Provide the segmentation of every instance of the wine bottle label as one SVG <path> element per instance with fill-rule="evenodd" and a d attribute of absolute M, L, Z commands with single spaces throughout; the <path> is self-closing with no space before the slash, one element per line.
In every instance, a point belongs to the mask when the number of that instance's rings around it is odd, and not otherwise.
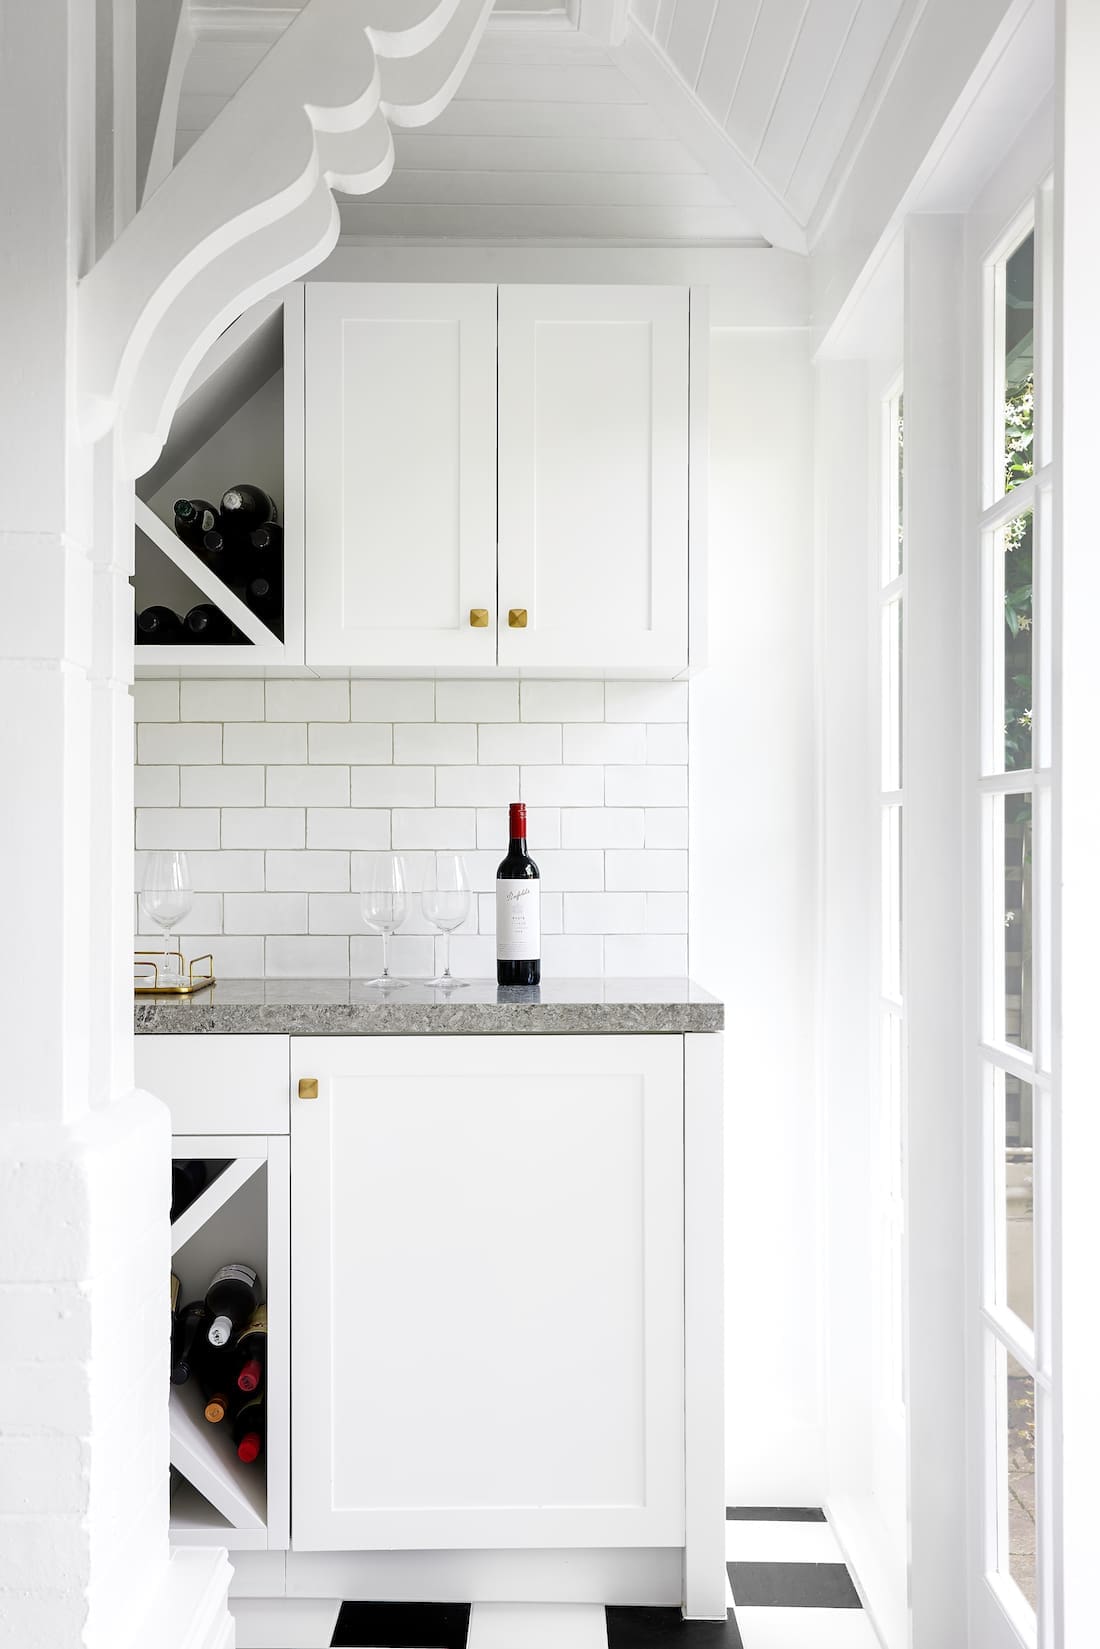
<path fill-rule="evenodd" d="M 498 879 L 496 883 L 496 913 L 497 959 L 501 961 L 523 961 L 540 959 L 541 950 L 539 883 L 537 879 Z"/>
<path fill-rule="evenodd" d="M 243 1341 L 252 1334 L 267 1334 L 267 1308 L 266 1303 L 262 1303 L 255 1310 L 247 1323 L 241 1331 L 238 1340 Z"/>
<path fill-rule="evenodd" d="M 219 1283 L 230 1281 L 237 1281 L 245 1283 L 249 1288 L 255 1287 L 258 1280 L 258 1274 L 254 1269 L 243 1263 L 230 1263 L 217 1270 L 209 1286 L 207 1292 Z"/>

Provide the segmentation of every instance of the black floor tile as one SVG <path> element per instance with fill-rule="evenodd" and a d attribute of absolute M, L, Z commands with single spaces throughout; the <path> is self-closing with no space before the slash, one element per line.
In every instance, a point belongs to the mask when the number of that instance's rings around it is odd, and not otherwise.
<path fill-rule="evenodd" d="M 811 1522 L 826 1522 L 825 1515 L 822 1509 L 817 1507 L 726 1507 L 726 1521 Z"/>
<path fill-rule="evenodd" d="M 743 1649 L 741 1636 L 732 1613 L 726 1621 L 684 1621 L 679 1608 L 653 1608 L 622 1606 L 607 1606 L 606 1613 L 609 1649 L 648 1649 L 652 1646 L 660 1646 L 664 1649 Z"/>
<path fill-rule="evenodd" d="M 729 1562 L 727 1566 L 735 1605 L 831 1608 L 861 1608 L 859 1596 L 843 1563 L 770 1562 Z"/>
<path fill-rule="evenodd" d="M 332 1641 L 334 1649 L 368 1649 L 376 1644 L 391 1649 L 413 1646 L 417 1649 L 466 1649 L 470 1611 L 470 1604 L 370 1603 L 342 1603 Z"/>

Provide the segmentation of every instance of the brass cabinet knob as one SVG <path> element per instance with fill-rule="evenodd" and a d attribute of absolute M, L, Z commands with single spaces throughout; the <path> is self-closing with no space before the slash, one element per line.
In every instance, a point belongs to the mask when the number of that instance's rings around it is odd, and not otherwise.
<path fill-rule="evenodd" d="M 298 1086 L 298 1098 L 305 1100 L 312 1100 L 317 1099 L 319 1091 L 319 1079 L 304 1077 L 299 1079 Z"/>
<path fill-rule="evenodd" d="M 482 608 L 472 608 L 469 617 L 470 626 L 475 628 L 488 627 L 489 623 L 489 610 Z"/>
<path fill-rule="evenodd" d="M 508 623 L 510 628 L 523 628 L 527 627 L 528 619 L 527 609 L 521 608 L 513 608 L 509 610 Z"/>

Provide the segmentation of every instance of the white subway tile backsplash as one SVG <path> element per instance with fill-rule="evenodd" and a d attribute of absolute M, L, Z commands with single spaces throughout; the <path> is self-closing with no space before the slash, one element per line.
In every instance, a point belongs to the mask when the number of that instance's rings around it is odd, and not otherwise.
<path fill-rule="evenodd" d="M 687 853 L 678 851 L 626 851 L 612 850 L 606 854 L 606 878 L 608 890 L 682 891 L 687 889 Z"/>
<path fill-rule="evenodd" d="M 266 719 L 275 722 L 313 722 L 348 721 L 350 713 L 350 687 L 347 681 L 331 681 L 269 680 L 266 684 Z"/>
<path fill-rule="evenodd" d="M 460 722 L 515 722 L 519 715 L 519 682 L 512 680 L 440 680 L 436 686 L 436 720 L 441 723 Z"/>
<path fill-rule="evenodd" d="M 136 807 L 176 807 L 180 801 L 180 768 L 174 766 L 134 766 L 134 802 Z"/>
<path fill-rule="evenodd" d="M 360 680 L 351 682 L 351 718 L 358 722 L 432 722 L 435 718 L 435 699 L 436 683 L 432 681 L 372 681 Z"/>
<path fill-rule="evenodd" d="M 154 680 L 135 681 L 133 688 L 135 722 L 173 722 L 179 719 L 180 683 L 174 680 Z"/>
<path fill-rule="evenodd" d="M 271 808 L 237 809 L 230 808 L 222 811 L 222 846 L 229 848 L 301 848 L 305 846 L 305 810 L 301 808 Z"/>
<path fill-rule="evenodd" d="M 576 806 L 602 806 L 604 799 L 604 768 L 600 766 L 524 766 L 520 774 L 520 798 L 530 806 L 541 805 Z"/>
<path fill-rule="evenodd" d="M 139 764 L 200 764 L 219 763 L 222 759 L 222 728 L 220 724 L 154 722 L 138 724 L 137 757 Z"/>
<path fill-rule="evenodd" d="M 267 891 L 344 892 L 350 890 L 350 855 L 348 851 L 330 850 L 297 851 L 271 850 L 265 854 L 265 881 Z"/>
<path fill-rule="evenodd" d="M 137 808 L 135 818 L 135 844 L 138 849 L 214 849 L 220 845 L 221 816 L 217 809 L 179 808 Z"/>
<path fill-rule="evenodd" d="M 263 806 L 265 801 L 264 769 L 260 767 L 231 766 L 219 764 L 215 766 L 185 766 L 180 771 L 180 800 L 183 806 Z"/>
<path fill-rule="evenodd" d="M 353 808 L 309 808 L 307 815 L 307 836 L 309 848 L 386 849 L 390 844 L 390 816 L 388 811 L 377 809 Z"/>
<path fill-rule="evenodd" d="M 259 934 L 266 935 L 301 934 L 307 931 L 308 895 L 304 893 L 234 893 L 224 895 L 223 923 L 226 933 Z"/>
<path fill-rule="evenodd" d="M 249 679 L 186 680 L 180 683 L 179 702 L 179 719 L 190 721 L 251 721 L 264 719 L 264 681 Z M 148 719 L 142 715 L 137 719 Z"/>
<path fill-rule="evenodd" d="M 478 761 L 484 764 L 503 763 L 560 763 L 562 759 L 562 730 L 558 724 L 517 723 L 513 724 L 481 725 L 478 730 Z"/>
<path fill-rule="evenodd" d="M 453 723 L 441 725 L 425 723 L 395 724 L 393 728 L 393 761 L 398 764 L 469 765 L 477 763 L 477 725 Z"/>
<path fill-rule="evenodd" d="M 306 726 L 300 723 L 257 722 L 253 723 L 227 723 L 224 730 L 225 736 L 223 760 L 227 763 L 258 764 L 301 764 L 307 761 Z"/>
<path fill-rule="evenodd" d="M 394 942 L 390 965 L 398 975 L 427 978 L 442 967 L 442 938 L 424 916 L 418 891 L 437 851 L 462 852 L 474 891 L 469 917 L 453 940 L 453 968 L 457 976 L 493 977 L 495 970 L 495 873 L 507 845 L 507 803 L 527 802 L 529 847 L 541 871 L 545 974 L 677 973 L 685 966 L 687 921 L 687 697 L 683 684 L 489 680 L 395 681 L 204 680 L 143 683 L 135 689 L 135 832 L 138 848 L 187 847 L 196 890 L 185 949 L 213 949 L 221 977 L 370 976 L 381 970 L 381 942 L 362 926 L 360 893 L 375 855 L 393 849 L 405 857 L 410 889 L 409 914 Z"/>
<path fill-rule="evenodd" d="M 484 807 L 506 807 L 511 802 L 519 799 L 519 766 L 468 766 L 439 768 L 436 779 L 436 804 Z"/>
<path fill-rule="evenodd" d="M 610 806 L 633 806 L 672 807 L 685 806 L 687 801 L 687 767 L 658 765 L 660 766 L 610 766 L 606 769 L 605 784 L 606 803 Z"/>
<path fill-rule="evenodd" d="M 602 682 L 580 681 L 526 681 L 521 684 L 521 718 L 526 721 L 547 722 L 601 722 L 604 718 L 604 686 Z"/>
<path fill-rule="evenodd" d="M 323 937 L 313 936 L 272 937 L 265 940 L 265 974 L 272 978 L 320 978 L 347 977 L 349 970 L 349 943 L 346 937 Z"/>
<path fill-rule="evenodd" d="M 352 767 L 351 774 L 351 800 L 355 807 L 384 807 L 407 806 L 430 807 L 444 798 L 437 796 L 437 770 L 431 766 L 410 767 L 386 766 Z"/>
<path fill-rule="evenodd" d="M 309 762 L 315 763 L 370 764 L 388 764 L 392 761 L 393 748 L 391 730 L 389 724 L 361 723 L 322 723 L 309 724 Z"/>
<path fill-rule="evenodd" d="M 642 682 L 606 682 L 605 719 L 609 722 L 686 722 L 688 711 L 688 689 L 686 683 Z"/>
<path fill-rule="evenodd" d="M 268 806 L 317 806 L 348 807 L 351 796 L 350 770 L 347 766 L 325 765 L 275 765 L 266 769 L 266 802 Z"/>
<path fill-rule="evenodd" d="M 568 764 L 601 763 L 638 763 L 646 761 L 646 731 L 643 724 L 594 724 L 564 725 L 563 730 L 563 761 Z"/>
<path fill-rule="evenodd" d="M 392 813 L 392 845 L 395 850 L 410 849 L 463 849 L 476 847 L 476 812 L 472 809 L 448 808 L 437 807 L 433 809 L 395 808 Z"/>

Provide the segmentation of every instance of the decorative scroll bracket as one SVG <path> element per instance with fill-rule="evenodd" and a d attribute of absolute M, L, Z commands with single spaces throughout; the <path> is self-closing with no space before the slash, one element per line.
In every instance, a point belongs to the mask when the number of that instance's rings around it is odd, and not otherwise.
<path fill-rule="evenodd" d="M 394 166 L 391 126 L 423 126 L 445 108 L 463 78 L 491 10 L 493 0 L 311 0 L 81 283 L 79 294 L 79 414 L 83 437 L 92 442 L 116 426 L 123 471 L 135 478 L 154 464 L 188 379 L 211 342 L 249 305 L 320 263 L 336 242 L 340 221 L 332 190 L 365 195 L 381 186 Z"/>

